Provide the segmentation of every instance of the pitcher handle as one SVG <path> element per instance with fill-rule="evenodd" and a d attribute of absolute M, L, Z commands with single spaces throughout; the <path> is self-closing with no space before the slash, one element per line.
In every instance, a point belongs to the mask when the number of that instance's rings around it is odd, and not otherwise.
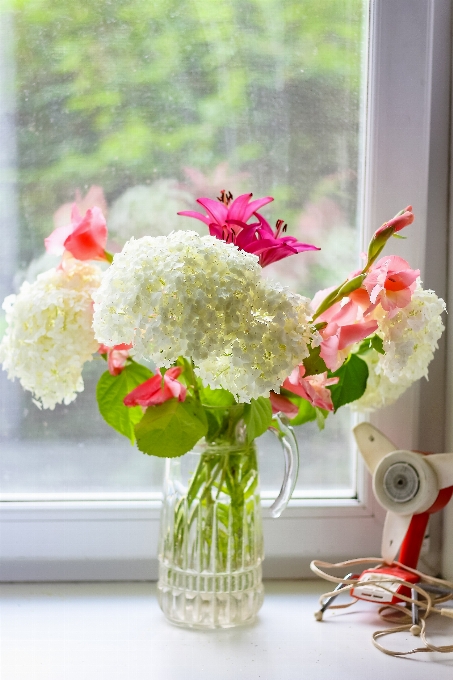
<path fill-rule="evenodd" d="M 282 445 L 285 461 L 285 468 L 282 486 L 277 498 L 270 507 L 270 513 L 273 518 L 278 518 L 285 509 L 291 497 L 294 490 L 298 475 L 299 467 L 299 453 L 297 441 L 292 427 L 288 424 L 288 420 L 285 416 L 277 415 L 275 417 L 279 425 L 279 431 L 275 428 L 270 429 L 279 439 Z"/>

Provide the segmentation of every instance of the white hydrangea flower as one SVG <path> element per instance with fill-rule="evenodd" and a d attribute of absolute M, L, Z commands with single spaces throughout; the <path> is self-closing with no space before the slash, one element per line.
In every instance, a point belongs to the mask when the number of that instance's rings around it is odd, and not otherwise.
<path fill-rule="evenodd" d="M 363 356 L 368 364 L 370 372 L 366 390 L 363 396 L 351 406 L 356 410 L 373 410 L 392 403 L 414 382 L 428 374 L 428 366 L 433 357 L 444 328 L 441 315 L 446 309 L 445 302 L 430 290 L 423 290 L 419 278 L 410 303 L 390 319 L 381 308 L 377 320 L 379 325 L 377 333 L 383 340 L 384 355 L 372 351 Z"/>
<path fill-rule="evenodd" d="M 0 360 L 10 379 L 18 378 L 24 389 L 31 391 L 38 406 L 54 410 L 56 403 L 70 404 L 84 388 L 81 374 L 84 363 L 92 359 L 92 354 L 99 349 L 91 327 L 93 314 L 92 293 L 100 286 L 102 271 L 98 266 L 71 259 L 65 261 L 64 269 L 52 269 L 39 275 L 34 283 L 23 282 L 18 294 L 8 296 L 3 303 L 8 326 L 0 345 Z"/>
<path fill-rule="evenodd" d="M 240 250 L 235 246 L 208 236 L 200 237 L 197 233 L 179 231 L 164 237 L 144 237 L 138 240 L 131 239 L 115 257 L 112 265 L 106 272 L 99 290 L 94 294 L 95 310 L 93 325 L 97 339 L 108 345 L 132 342 L 138 354 L 160 366 L 170 366 L 180 355 L 192 358 L 204 383 L 214 388 L 226 388 L 246 403 L 260 396 L 268 396 L 269 390 L 278 389 L 291 370 L 308 355 L 307 343 L 312 340 L 309 300 L 263 278 L 257 257 Z"/>
<path fill-rule="evenodd" d="M 188 220 L 176 214 L 180 211 L 186 210 L 192 205 L 194 198 L 188 191 L 181 188 L 175 179 L 159 179 L 148 186 L 138 185 L 127 189 L 112 205 L 109 211 L 108 225 L 110 234 L 122 244 L 132 237 L 169 235 L 174 230 L 194 229 L 194 225 Z"/>
<path fill-rule="evenodd" d="M 394 384 L 383 372 L 380 359 L 384 357 L 373 349 L 360 357 L 367 363 L 369 370 L 369 375 L 365 392 L 360 399 L 351 403 L 350 407 L 353 411 L 362 412 L 371 412 L 389 405 L 395 402 L 406 390 L 411 385 L 411 381 L 402 379 Z"/>

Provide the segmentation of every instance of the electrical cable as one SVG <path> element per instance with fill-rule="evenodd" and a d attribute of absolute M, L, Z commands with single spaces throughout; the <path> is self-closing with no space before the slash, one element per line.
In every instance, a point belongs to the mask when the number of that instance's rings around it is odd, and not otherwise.
<path fill-rule="evenodd" d="M 372 641 L 375 647 L 385 654 L 397 657 L 422 652 L 432 652 L 449 653 L 453 652 L 453 644 L 437 646 L 429 642 L 426 637 L 426 620 L 433 614 L 453 618 L 453 608 L 437 608 L 442 604 L 453 599 L 453 582 L 431 576 L 394 560 L 391 566 L 396 566 L 419 577 L 421 583 L 413 583 L 396 576 L 392 577 L 386 572 L 384 580 L 379 578 L 366 580 L 367 586 L 374 585 L 395 596 L 394 591 L 386 587 L 383 583 L 395 583 L 416 591 L 421 599 L 406 596 L 398 592 L 397 598 L 405 602 L 405 606 L 393 604 L 387 604 L 379 608 L 378 613 L 383 620 L 392 623 L 408 622 L 389 628 L 375 631 L 372 636 Z M 374 564 L 373 568 L 388 567 L 381 558 L 370 558 L 357 559 L 336 563 L 330 563 L 318 560 L 313 560 L 310 565 L 311 570 L 320 577 L 330 582 L 344 585 L 341 589 L 325 593 L 320 598 L 321 609 L 315 613 L 316 620 L 321 621 L 327 605 L 330 609 L 343 609 L 356 603 L 359 598 L 353 598 L 352 602 L 338 605 L 329 605 L 327 600 L 363 584 L 359 578 L 339 578 L 325 572 L 324 569 L 333 569 L 344 568 L 351 572 L 350 567 L 360 564 Z M 380 644 L 378 640 L 382 637 L 400 632 L 409 632 L 422 640 L 424 647 L 417 647 L 405 652 L 393 651 Z M 419 623 L 414 625 L 408 605 L 416 605 L 419 613 Z M 431 591 L 450 591 L 436 596 Z"/>

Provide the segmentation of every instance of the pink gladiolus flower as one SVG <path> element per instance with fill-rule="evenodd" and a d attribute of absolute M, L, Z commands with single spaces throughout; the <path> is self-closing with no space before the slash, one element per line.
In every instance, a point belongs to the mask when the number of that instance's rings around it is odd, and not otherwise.
<path fill-rule="evenodd" d="M 71 224 L 61 227 L 57 227 L 45 240 L 46 251 L 55 255 L 62 255 L 66 249 L 78 260 L 110 260 L 105 250 L 107 239 L 107 228 L 105 219 L 100 208 L 94 207 L 87 210 L 83 218 L 76 204 L 74 203 L 72 209 Z"/>
<path fill-rule="evenodd" d="M 143 407 L 154 406 L 161 404 L 173 398 L 177 398 L 180 402 L 186 399 L 187 387 L 175 379 L 182 373 L 182 368 L 178 367 L 174 367 L 167 370 L 163 377 L 159 372 L 137 387 L 128 394 L 124 399 L 124 404 L 130 407 L 139 405 Z"/>
<path fill-rule="evenodd" d="M 349 353 L 352 345 L 363 340 L 373 334 L 378 329 L 378 321 L 370 320 L 342 326 L 337 328 L 336 332 L 329 335 L 325 333 L 326 329 L 321 330 L 321 334 L 323 338 L 320 354 L 326 365 L 332 371 L 336 371 L 343 364 Z"/>
<path fill-rule="evenodd" d="M 98 350 L 99 354 L 107 354 L 108 369 L 111 375 L 116 376 L 120 374 L 126 365 L 129 355 L 129 351 L 133 345 L 124 343 L 111 347 L 101 344 Z"/>
<path fill-rule="evenodd" d="M 416 279 L 420 274 L 420 270 L 412 270 L 407 262 L 403 259 L 397 256 L 388 256 L 380 259 L 371 269 L 363 283 L 363 286 L 366 290 L 369 296 L 370 302 L 374 305 L 380 303 L 385 311 L 389 312 L 389 317 L 395 316 L 399 309 L 406 307 L 410 303 L 412 295 L 416 285 Z"/>
<path fill-rule="evenodd" d="M 215 237 L 228 243 L 234 243 L 236 235 L 240 232 L 252 215 L 258 216 L 257 212 L 260 208 L 274 200 L 272 197 L 266 197 L 249 202 L 253 195 L 252 193 L 240 195 L 234 201 L 231 194 L 222 190 L 221 195 L 217 201 L 207 198 L 200 198 L 196 201 L 204 207 L 208 214 L 207 216 L 194 211 L 183 211 L 178 213 L 178 215 L 187 216 L 197 219 L 205 223 L 209 228 L 210 234 Z"/>
<path fill-rule="evenodd" d="M 102 186 L 92 185 L 84 197 L 78 188 L 75 192 L 75 198 L 73 202 L 70 202 L 60 205 L 53 215 L 54 228 L 63 227 L 70 223 L 73 204 L 75 202 L 81 213 L 85 214 L 87 210 L 96 206 L 100 208 L 105 216 L 107 215 L 108 209 Z"/>
<path fill-rule="evenodd" d="M 373 238 L 375 238 L 388 229 L 391 228 L 393 229 L 393 233 L 397 233 L 407 226 L 413 223 L 414 219 L 414 216 L 412 212 L 412 206 L 410 205 L 405 208 L 403 214 L 396 216 L 389 221 L 385 223 L 379 228 L 376 231 Z"/>
<path fill-rule="evenodd" d="M 378 329 L 378 322 L 364 316 L 362 295 L 353 297 L 359 297 L 361 305 L 354 299 L 349 298 L 347 303 L 337 302 L 319 316 L 317 320 L 328 324 L 319 331 L 322 338 L 320 354 L 326 365 L 330 370 L 335 371 L 341 366 L 347 357 L 351 346 L 371 335 Z M 312 302 L 312 306 L 322 301 L 330 291 L 326 290 L 316 294 Z M 368 301 L 367 307 L 372 308 Z"/>
<path fill-rule="evenodd" d="M 327 372 L 321 374 L 304 377 L 306 372 L 305 367 L 301 364 L 293 370 L 290 376 L 283 382 L 283 388 L 294 393 L 310 402 L 314 407 L 318 407 L 325 410 L 333 411 L 333 405 L 330 390 L 327 389 L 329 385 L 335 384 L 339 381 L 339 377 L 331 378 L 327 378 Z"/>
<path fill-rule="evenodd" d="M 274 415 L 278 413 L 283 413 L 290 418 L 294 418 L 298 413 L 299 410 L 297 406 L 291 402 L 288 398 L 284 396 L 271 391 L 269 395 L 272 407 L 272 411 Z"/>

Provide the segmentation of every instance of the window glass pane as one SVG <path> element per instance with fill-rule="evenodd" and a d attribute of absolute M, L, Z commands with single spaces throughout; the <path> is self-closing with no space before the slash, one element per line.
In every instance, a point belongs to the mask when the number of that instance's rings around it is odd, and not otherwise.
<path fill-rule="evenodd" d="M 197 222 L 176 216 L 176 211 L 193 208 L 197 196 L 215 197 L 221 189 L 275 196 L 275 203 L 262 211 L 271 222 L 283 217 L 291 234 L 322 247 L 321 252 L 300 254 L 269 267 L 264 272 L 307 296 L 338 281 L 356 266 L 359 250 L 357 198 L 361 164 L 362 97 L 367 24 L 365 0 L 220 0 L 214 4 L 209 0 L 115 0 L 78 3 L 30 0 L 17 3 L 1 17 L 0 66 L 0 130 L 2 265 L 0 292 L 2 298 L 59 261 L 44 253 L 43 240 L 56 225 L 67 222 L 72 201 L 83 205 L 87 191 L 107 211 L 112 249 L 118 248 L 131 236 L 166 234 L 176 228 L 197 229 Z M 97 357 L 84 370 L 85 389 L 73 404 L 40 411 L 21 388 L 0 375 L 2 456 L 0 474 L 2 492 L 147 492 L 160 489 L 162 462 L 140 454 L 100 419 L 95 400 L 95 383 L 106 364 Z M 328 421 L 322 434 L 313 423 L 299 429 L 301 471 L 298 488 L 302 494 L 354 495 L 354 464 L 350 436 L 350 413 L 346 410 Z M 270 434 L 261 440 L 263 489 L 275 490 L 281 482 L 282 456 Z"/>

